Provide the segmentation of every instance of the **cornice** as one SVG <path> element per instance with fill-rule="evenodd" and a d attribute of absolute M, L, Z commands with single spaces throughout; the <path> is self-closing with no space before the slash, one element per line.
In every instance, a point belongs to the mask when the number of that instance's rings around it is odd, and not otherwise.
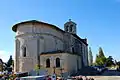
<path fill-rule="evenodd" d="M 42 38 L 43 38 L 43 35 L 53 36 L 53 37 L 58 39 L 63 42 L 64 42 L 62 39 L 57 36 L 53 35 L 54 34 L 44 33 L 24 33 L 26 34 L 22 34 L 18 35 L 15 37 L 16 39 L 22 37 L 26 37 L 24 36 L 28 37 L 26 36 L 31 36 L 31 38 L 37 38 L 35 39 Z"/>

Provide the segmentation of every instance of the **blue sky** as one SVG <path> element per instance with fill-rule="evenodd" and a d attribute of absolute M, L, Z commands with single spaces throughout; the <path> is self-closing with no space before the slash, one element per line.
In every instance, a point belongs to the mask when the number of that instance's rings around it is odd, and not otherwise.
<path fill-rule="evenodd" d="M 14 51 L 14 46 L 15 34 L 11 29 L 13 25 L 19 22 L 29 20 L 33 20 L 33 19 L 42 21 L 53 24 L 59 26 L 59 28 L 63 29 L 64 25 L 64 23 L 70 19 L 77 23 L 77 33 L 80 37 L 89 39 L 88 40 L 88 44 L 92 49 L 93 54 L 94 58 L 95 56 L 98 52 L 98 48 L 101 47 L 102 47 L 106 56 L 112 55 L 114 59 L 120 60 L 120 46 L 119 48 L 120 40 L 120 35 L 119 37 L 120 31 L 120 0 L 1 0 L 0 5 L 0 27 L 1 25 L 0 34 L 1 34 L 0 37 L 1 37 L 0 42 L 0 58 L 1 58 L 5 61 L 7 61 L 9 57 L 9 55 L 13 55 Z"/>

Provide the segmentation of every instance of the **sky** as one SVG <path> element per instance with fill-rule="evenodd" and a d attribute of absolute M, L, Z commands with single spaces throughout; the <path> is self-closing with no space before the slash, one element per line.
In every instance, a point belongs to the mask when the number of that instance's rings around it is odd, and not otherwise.
<path fill-rule="evenodd" d="M 0 5 L 0 35 L 0 59 L 1 57 L 5 63 L 9 58 L 10 54 L 11 56 L 12 54 L 14 59 L 14 53 L 15 47 L 14 49 L 15 32 L 12 31 L 12 26 L 17 23 L 23 21 L 21 22 L 28 20 L 37 20 L 45 22 L 56 25 L 57 26 L 62 29 L 64 29 L 64 23 L 68 21 L 70 19 L 76 23 L 77 25 L 77 34 L 82 38 L 87 38 L 88 40 L 89 47 L 91 47 L 93 54 L 95 60 L 95 57 L 98 52 L 99 47 L 103 47 L 102 48 L 105 54 L 105 56 L 113 56 L 114 59 L 119 60 L 120 60 L 120 46 L 119 48 L 120 42 L 120 35 L 119 37 L 120 31 L 120 0 L 1 0 Z"/>

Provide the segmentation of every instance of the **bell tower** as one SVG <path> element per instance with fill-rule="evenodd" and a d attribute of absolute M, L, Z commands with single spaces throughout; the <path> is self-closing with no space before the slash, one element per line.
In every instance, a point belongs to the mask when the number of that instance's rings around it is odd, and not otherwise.
<path fill-rule="evenodd" d="M 76 26 L 77 24 L 75 22 L 71 21 L 71 19 L 69 19 L 69 21 L 64 24 L 64 29 L 66 32 L 70 32 L 71 33 L 76 34 Z"/>

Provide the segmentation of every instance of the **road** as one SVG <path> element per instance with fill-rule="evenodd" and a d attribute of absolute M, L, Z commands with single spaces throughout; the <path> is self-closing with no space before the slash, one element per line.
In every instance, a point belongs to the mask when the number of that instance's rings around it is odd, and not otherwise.
<path fill-rule="evenodd" d="M 87 77 L 92 77 L 96 80 L 120 80 L 120 72 L 119 72 L 115 70 L 108 70 L 104 71 L 100 76 L 89 76 Z"/>
<path fill-rule="evenodd" d="M 88 78 L 91 77 L 95 79 L 93 80 L 120 80 L 120 76 L 88 76 Z"/>
<path fill-rule="evenodd" d="M 101 75 L 102 76 L 120 76 L 120 72 L 116 70 L 108 70 L 104 71 Z"/>

